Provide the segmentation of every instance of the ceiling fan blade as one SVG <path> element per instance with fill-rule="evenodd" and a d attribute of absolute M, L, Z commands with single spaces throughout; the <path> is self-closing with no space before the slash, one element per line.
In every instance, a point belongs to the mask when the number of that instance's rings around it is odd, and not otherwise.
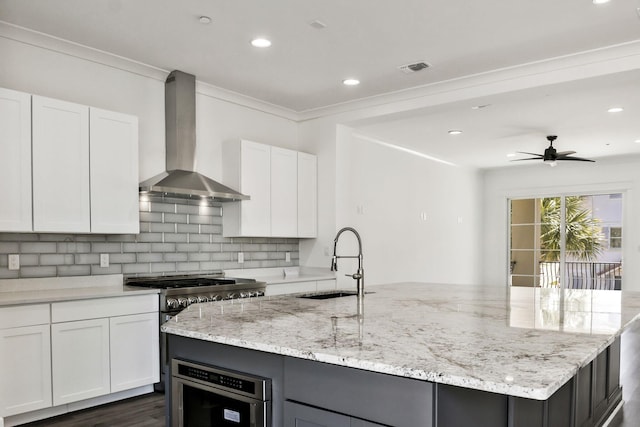
<path fill-rule="evenodd" d="M 561 152 L 557 152 L 556 155 L 559 156 L 564 156 L 571 155 L 577 153 L 574 151 L 565 151 Z"/>
<path fill-rule="evenodd" d="M 534 156 L 538 156 L 539 158 L 543 158 L 543 155 L 541 154 L 526 152 L 516 152 L 520 154 L 525 154 Z"/>
<path fill-rule="evenodd" d="M 512 161 L 516 161 L 533 160 L 540 160 L 544 158 L 542 157 L 534 157 L 532 158 L 515 159 L 511 160 Z"/>
<path fill-rule="evenodd" d="M 595 160 L 588 159 L 584 158 L 567 156 L 561 156 L 556 159 L 556 160 L 560 161 L 580 161 L 591 162 L 595 162 Z"/>

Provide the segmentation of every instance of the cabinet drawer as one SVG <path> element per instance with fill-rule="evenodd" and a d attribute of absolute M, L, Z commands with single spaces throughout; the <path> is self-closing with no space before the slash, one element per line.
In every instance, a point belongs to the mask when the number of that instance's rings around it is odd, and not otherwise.
<path fill-rule="evenodd" d="M 51 315 L 52 323 L 98 318 L 153 312 L 159 311 L 159 299 L 157 294 L 147 294 L 143 295 L 116 297 L 53 303 Z"/>
<path fill-rule="evenodd" d="M 308 281 L 306 282 L 292 282 L 276 284 L 271 284 L 267 286 L 265 293 L 268 296 L 288 294 L 304 292 L 316 292 L 316 281 Z"/>
<path fill-rule="evenodd" d="M 6 329 L 10 328 L 35 325 L 48 324 L 50 321 L 50 308 L 49 304 L 37 304 L 35 305 L 20 305 L 0 308 L 0 329 Z"/>

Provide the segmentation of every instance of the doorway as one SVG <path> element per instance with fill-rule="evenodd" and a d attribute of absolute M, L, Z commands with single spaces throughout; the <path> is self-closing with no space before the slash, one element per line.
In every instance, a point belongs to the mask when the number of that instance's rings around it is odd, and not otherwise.
<path fill-rule="evenodd" d="M 509 200 L 510 215 L 509 232 L 509 282 L 511 286 L 582 289 L 621 290 L 622 286 L 623 193 L 600 194 L 562 195 L 546 197 L 513 199 Z"/>

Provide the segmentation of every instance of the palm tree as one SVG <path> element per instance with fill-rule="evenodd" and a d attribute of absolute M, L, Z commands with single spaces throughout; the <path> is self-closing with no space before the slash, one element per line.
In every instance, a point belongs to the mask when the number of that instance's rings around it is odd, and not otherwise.
<path fill-rule="evenodd" d="M 565 252 L 572 258 L 582 261 L 594 261 L 603 250 L 603 237 L 601 231 L 600 222 L 597 218 L 593 218 L 591 210 L 584 207 L 582 196 L 566 196 L 565 201 Z M 541 198 L 541 261 L 546 262 L 560 261 L 560 243 L 561 201 L 559 197 L 554 198 Z"/>

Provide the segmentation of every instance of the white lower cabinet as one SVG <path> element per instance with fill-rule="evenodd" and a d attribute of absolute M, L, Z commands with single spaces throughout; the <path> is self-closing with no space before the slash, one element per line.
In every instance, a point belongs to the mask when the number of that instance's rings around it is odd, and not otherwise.
<path fill-rule="evenodd" d="M 109 341 L 109 319 L 93 319 L 88 320 L 51 324 L 51 338 L 53 384 L 53 402 L 54 406 L 108 394 L 110 390 Z"/>
<path fill-rule="evenodd" d="M 91 406 L 108 397 L 92 400 L 85 400 L 129 390 L 133 393 L 159 381 L 158 294 L 138 295 L 57 302 L 53 303 L 0 307 L 0 427 L 6 417 L 39 414 L 51 410 L 50 416 L 66 412 L 72 407 L 63 405 L 83 401 L 79 405 Z M 36 415 L 37 420 L 43 415 Z"/>
<path fill-rule="evenodd" d="M 332 279 L 328 280 L 320 280 L 316 282 L 316 290 L 319 291 L 324 291 L 335 290 L 337 287 L 337 280 L 335 279 Z"/>
<path fill-rule="evenodd" d="M 309 281 L 302 281 L 279 283 L 268 284 L 264 295 L 270 296 L 298 293 L 310 292 L 336 290 L 336 279 L 327 279 L 329 280 Z"/>
<path fill-rule="evenodd" d="M 48 324 L 0 329 L 0 418 L 49 407 L 52 406 L 51 385 L 50 330 Z"/>
<path fill-rule="evenodd" d="M 314 407 L 304 405 L 289 401 L 285 401 L 284 409 L 285 415 L 285 427 L 382 427 L 382 425 L 368 421 L 329 411 Z"/>
<path fill-rule="evenodd" d="M 111 378 L 111 393 L 116 392 L 154 383 L 159 381 L 159 343 L 158 339 L 159 317 L 157 313 L 146 313 L 142 314 L 116 317 L 110 319 L 110 356 Z"/>

